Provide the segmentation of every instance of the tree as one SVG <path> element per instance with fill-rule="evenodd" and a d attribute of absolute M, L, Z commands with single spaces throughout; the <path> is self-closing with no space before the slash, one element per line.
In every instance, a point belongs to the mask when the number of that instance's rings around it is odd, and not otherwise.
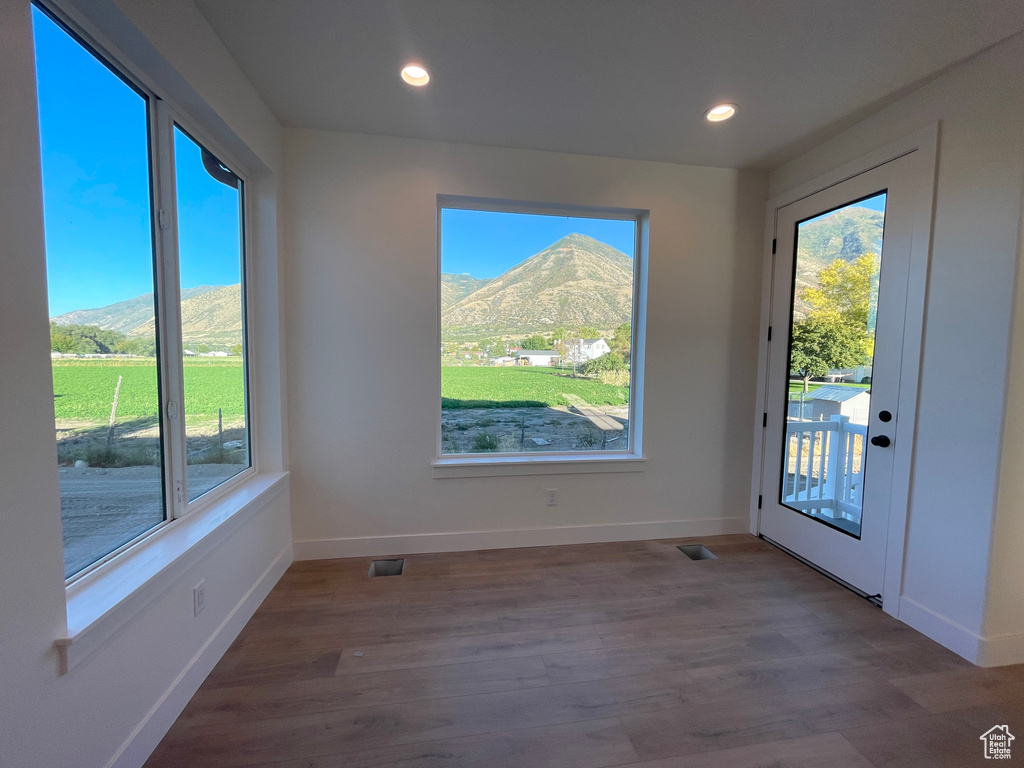
<path fill-rule="evenodd" d="M 578 331 L 579 337 L 583 339 L 592 339 L 599 338 L 601 335 L 599 330 L 592 326 L 581 326 Z"/>
<path fill-rule="evenodd" d="M 612 351 L 594 359 L 588 360 L 583 367 L 583 374 L 588 375 L 595 374 L 606 371 L 618 371 L 626 369 L 626 364 L 624 359 L 616 352 Z"/>
<path fill-rule="evenodd" d="M 810 378 L 825 375 L 833 368 L 853 367 L 864 362 L 863 343 L 863 333 L 856 327 L 837 317 L 820 316 L 813 314 L 793 324 L 790 354 L 790 370 L 802 377 L 804 392 L 808 391 Z"/>
<path fill-rule="evenodd" d="M 119 332 L 110 330 L 101 330 L 98 326 L 92 325 L 88 326 L 72 324 L 59 325 L 51 321 L 50 325 L 51 343 L 51 350 L 68 354 L 109 354 L 114 353 L 119 345 L 126 341 L 125 335 Z"/>
<path fill-rule="evenodd" d="M 138 338 L 134 339 L 127 339 L 117 342 L 113 350 L 118 354 L 151 357 L 155 357 L 156 353 L 156 346 L 155 339 L 151 338 Z"/>
<path fill-rule="evenodd" d="M 567 332 L 563 337 L 555 346 L 555 350 L 559 352 L 563 362 L 568 362 L 572 367 L 574 377 L 578 374 L 580 365 L 586 361 L 586 357 L 583 351 L 581 338 L 578 334 L 571 332 Z"/>
<path fill-rule="evenodd" d="M 631 352 L 632 331 L 631 324 L 627 322 L 618 326 L 615 330 L 609 344 L 613 352 L 618 353 L 623 359 L 630 360 Z"/>
<path fill-rule="evenodd" d="M 873 317 L 877 299 L 877 291 L 872 289 L 877 285 L 879 259 L 874 253 L 865 253 L 852 261 L 837 259 L 818 273 L 818 286 L 804 288 L 800 297 L 810 306 L 809 316 L 827 317 L 839 320 L 861 330 L 864 357 L 869 360 L 873 354 Z"/>
<path fill-rule="evenodd" d="M 809 378 L 826 375 L 831 369 L 855 367 L 870 360 L 873 353 L 873 318 L 877 296 L 876 289 L 879 261 L 875 254 L 865 253 L 852 261 L 837 259 L 819 272 L 816 286 L 804 288 L 799 295 L 810 308 L 806 317 L 793 322 L 790 369 L 802 378 L 805 392 L 809 389 Z"/>
<path fill-rule="evenodd" d="M 51 350 L 57 352 L 64 354 L 71 354 L 76 352 L 76 340 L 53 323 L 51 323 Z"/>
<path fill-rule="evenodd" d="M 548 346 L 549 342 L 545 337 L 539 334 L 534 334 L 520 341 L 520 348 L 527 350 L 544 350 L 549 348 Z"/>

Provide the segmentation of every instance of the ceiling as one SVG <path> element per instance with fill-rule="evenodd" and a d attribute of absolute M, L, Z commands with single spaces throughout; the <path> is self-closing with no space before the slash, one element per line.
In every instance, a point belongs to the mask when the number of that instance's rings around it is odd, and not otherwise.
<path fill-rule="evenodd" d="M 725 167 L 773 168 L 954 64 L 1024 29 L 1024 2 L 1014 0 L 543 0 L 194 0 L 283 125 L 288 126 Z M 433 81 L 421 90 L 400 81 L 399 68 L 413 60 L 428 67 Z M 731 121 L 711 126 L 703 120 L 704 110 L 721 101 L 737 103 L 740 112 Z"/>

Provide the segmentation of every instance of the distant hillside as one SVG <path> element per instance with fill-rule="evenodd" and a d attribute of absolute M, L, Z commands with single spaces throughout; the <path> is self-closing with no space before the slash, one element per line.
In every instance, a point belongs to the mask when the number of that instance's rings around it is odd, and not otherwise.
<path fill-rule="evenodd" d="M 609 330 L 631 319 L 633 259 L 620 251 L 585 235 L 571 234 L 478 288 L 451 305 L 442 315 L 442 328 L 451 332 L 472 330 L 520 333 L 543 330 L 559 326 L 569 328 L 587 325 Z"/>
<path fill-rule="evenodd" d="M 860 207 L 843 209 L 801 226 L 799 232 L 798 248 L 797 289 L 817 285 L 817 276 L 822 269 L 838 259 L 852 262 L 864 253 L 880 254 L 882 243 L 884 216 L 882 212 Z M 797 298 L 796 307 L 798 312 L 805 312 L 807 307 Z"/>
<path fill-rule="evenodd" d="M 114 330 L 128 335 L 141 326 L 152 321 L 154 309 L 153 294 L 149 293 L 129 300 L 116 303 L 102 308 L 77 310 L 53 317 L 51 321 L 61 325 L 95 325 L 104 330 Z M 182 298 L 185 300 L 217 289 L 217 286 L 200 286 L 182 291 Z"/>
<path fill-rule="evenodd" d="M 475 278 L 469 275 L 461 274 L 453 274 L 441 273 L 441 304 L 442 310 L 446 310 L 460 300 L 486 284 L 488 280 Z"/>
<path fill-rule="evenodd" d="M 242 341 L 241 300 L 240 284 L 229 286 L 204 286 L 182 290 L 182 329 L 184 348 L 205 343 L 214 349 L 226 350 Z M 75 324 L 99 326 L 102 330 L 116 330 L 130 337 L 150 337 L 154 334 L 153 299 L 151 293 L 136 298 L 97 309 L 77 310 L 51 319 L 59 325 Z"/>

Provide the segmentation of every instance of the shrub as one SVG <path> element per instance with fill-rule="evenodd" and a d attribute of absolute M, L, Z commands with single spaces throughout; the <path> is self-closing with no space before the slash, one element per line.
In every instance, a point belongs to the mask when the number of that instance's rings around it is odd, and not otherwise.
<path fill-rule="evenodd" d="M 622 356 L 615 352 L 609 352 L 597 358 L 587 361 L 583 368 L 583 373 L 589 375 L 596 374 L 607 371 L 618 371 L 625 370 L 626 364 Z"/>
<path fill-rule="evenodd" d="M 487 432 L 483 432 L 476 435 L 472 441 L 472 447 L 474 451 L 483 452 L 498 450 L 498 441 L 494 436 Z"/>
<path fill-rule="evenodd" d="M 126 447 L 91 446 L 67 451 L 59 451 L 58 460 L 60 465 L 74 465 L 75 461 L 84 460 L 90 467 L 105 468 L 119 468 L 137 466 L 150 466 L 156 464 L 156 458 L 154 453 L 146 449 L 137 447 Z"/>
<path fill-rule="evenodd" d="M 502 434 L 498 440 L 498 450 L 501 452 L 516 452 L 522 450 L 523 447 L 518 437 L 511 434 Z"/>
<path fill-rule="evenodd" d="M 592 427 L 588 427 L 577 433 L 575 447 L 583 449 L 592 448 L 600 442 L 600 438 L 596 432 Z"/>
<path fill-rule="evenodd" d="M 603 371 L 598 374 L 598 380 L 602 383 L 622 387 L 628 386 L 630 382 L 630 376 L 629 371 L 625 369 L 615 370 Z"/>

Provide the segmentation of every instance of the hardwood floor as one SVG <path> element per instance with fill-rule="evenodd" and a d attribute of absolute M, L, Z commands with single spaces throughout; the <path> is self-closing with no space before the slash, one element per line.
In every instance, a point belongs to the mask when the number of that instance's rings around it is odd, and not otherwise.
<path fill-rule="evenodd" d="M 1024 760 L 1024 667 L 978 669 L 807 567 L 751 536 L 701 538 L 720 559 L 693 562 L 674 547 L 684 539 L 408 556 L 403 576 L 368 578 L 369 558 L 295 563 L 268 597 L 148 761 L 147 768 L 334 768 L 478 766 L 516 768 L 626 766 L 637 768 L 872 768 L 988 765 L 979 736 L 997 723 L 1018 734 Z"/>

